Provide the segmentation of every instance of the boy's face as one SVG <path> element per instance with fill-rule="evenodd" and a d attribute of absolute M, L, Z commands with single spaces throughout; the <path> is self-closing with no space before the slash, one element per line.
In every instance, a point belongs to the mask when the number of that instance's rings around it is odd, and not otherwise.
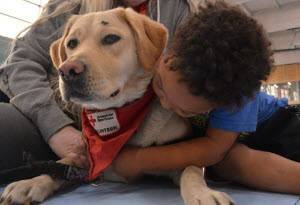
<path fill-rule="evenodd" d="M 170 70 L 170 63 L 173 57 L 169 54 L 164 54 L 159 60 L 157 64 L 156 71 L 153 81 L 153 88 L 155 92 L 159 98 L 162 106 L 167 109 L 171 110 L 175 112 L 179 115 L 183 117 L 190 117 L 208 112 L 216 106 L 202 97 L 191 94 L 186 83 L 181 81 L 180 80 L 180 74 L 178 71 L 174 71 Z"/>

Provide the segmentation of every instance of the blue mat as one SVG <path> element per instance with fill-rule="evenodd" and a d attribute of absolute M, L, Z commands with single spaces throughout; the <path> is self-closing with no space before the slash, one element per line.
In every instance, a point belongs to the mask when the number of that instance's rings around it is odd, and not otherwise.
<path fill-rule="evenodd" d="M 48 205 L 66 205 L 70 204 L 75 205 L 81 205 L 85 204 L 92 205 L 167 205 L 183 205 L 183 202 L 180 196 L 179 189 L 168 181 L 162 180 L 147 180 L 139 183 L 130 185 L 118 183 L 110 183 L 106 182 L 96 186 L 89 184 L 85 185 L 57 194 L 42 204 Z M 235 201 L 239 205 L 300 205 L 300 200 L 299 196 L 264 192 L 257 191 L 230 184 L 222 184 L 210 183 L 210 186 L 218 190 L 228 193 Z"/>
<path fill-rule="evenodd" d="M 143 182 L 132 185 L 117 183 L 110 183 L 106 182 L 97 186 L 89 184 L 85 185 L 66 191 L 63 193 L 59 193 L 49 199 L 42 204 L 49 205 L 66 205 L 70 204 L 75 205 L 81 205 L 85 204 L 92 205 L 167 205 L 183 205 L 183 202 L 180 196 L 179 189 L 171 183 L 167 181 L 148 180 Z M 262 192 L 256 191 L 230 184 L 222 184 L 210 183 L 210 186 L 218 190 L 228 193 L 235 201 L 239 205 L 300 205 L 300 200 L 299 196 Z"/>

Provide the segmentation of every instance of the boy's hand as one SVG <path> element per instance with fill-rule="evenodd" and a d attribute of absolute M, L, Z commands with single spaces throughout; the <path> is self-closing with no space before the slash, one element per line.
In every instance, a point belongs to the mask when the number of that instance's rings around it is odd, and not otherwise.
<path fill-rule="evenodd" d="M 121 176 L 126 179 L 126 181 L 130 182 L 135 180 L 141 176 L 142 175 L 142 171 L 139 163 L 137 159 L 138 157 L 138 153 L 141 148 L 129 146 L 123 148 L 116 158 L 113 163 L 114 170 Z"/>

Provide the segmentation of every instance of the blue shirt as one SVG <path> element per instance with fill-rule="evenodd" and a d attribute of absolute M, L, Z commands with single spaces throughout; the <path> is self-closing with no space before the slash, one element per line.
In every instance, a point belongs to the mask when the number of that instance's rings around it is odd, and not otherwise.
<path fill-rule="evenodd" d="M 253 100 L 248 102 L 241 108 L 237 110 L 229 110 L 224 108 L 220 108 L 213 110 L 210 114 L 209 119 L 209 123 L 210 127 L 229 131 L 238 132 L 251 132 L 256 131 L 257 125 L 270 118 L 279 108 L 287 105 L 288 103 L 287 99 L 283 98 L 282 99 L 276 98 L 267 94 L 263 92 L 258 92 Z"/>

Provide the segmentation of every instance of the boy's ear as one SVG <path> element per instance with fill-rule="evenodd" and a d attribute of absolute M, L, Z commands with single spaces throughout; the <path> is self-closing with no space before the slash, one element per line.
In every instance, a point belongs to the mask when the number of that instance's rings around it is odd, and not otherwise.
<path fill-rule="evenodd" d="M 50 45 L 50 56 L 53 64 L 55 68 L 59 69 L 60 64 L 65 61 L 67 57 L 66 54 L 64 44 L 65 39 L 68 35 L 71 27 L 74 23 L 77 18 L 77 15 L 75 15 L 71 17 L 70 18 L 66 24 L 62 37 L 55 41 Z"/>
<path fill-rule="evenodd" d="M 153 70 L 155 64 L 163 52 L 163 51 L 166 46 L 168 38 L 168 34 L 166 28 L 162 24 L 158 23 L 143 15 L 137 13 L 131 9 L 125 9 L 125 13 L 124 17 L 134 33 L 139 61 L 142 67 L 147 70 Z"/>

